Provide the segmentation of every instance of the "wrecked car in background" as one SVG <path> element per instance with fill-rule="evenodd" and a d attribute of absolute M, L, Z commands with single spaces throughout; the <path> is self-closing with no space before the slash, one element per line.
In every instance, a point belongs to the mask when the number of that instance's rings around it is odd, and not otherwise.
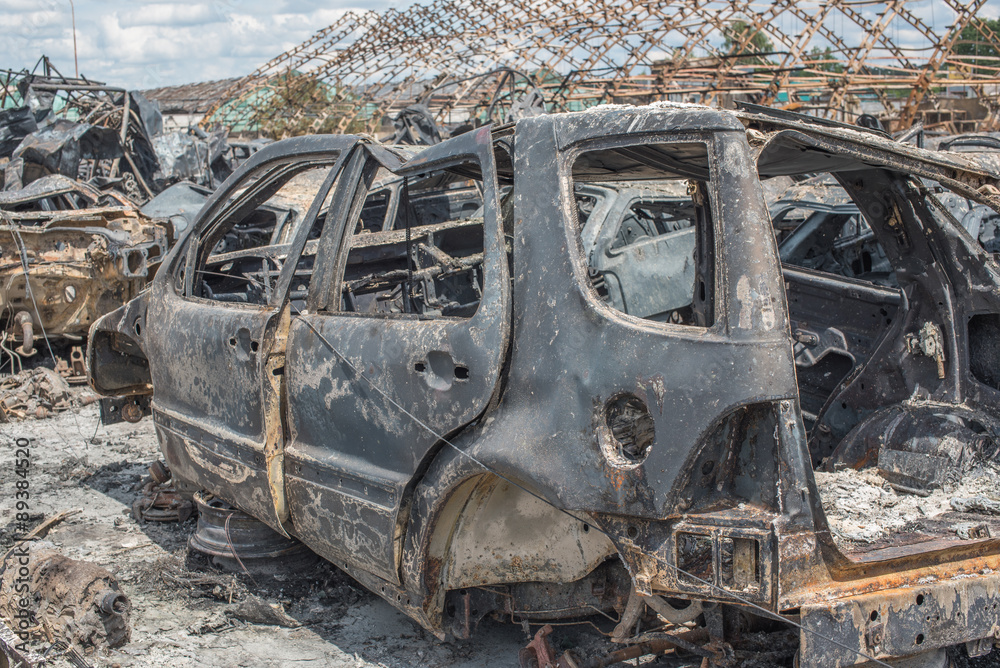
<path fill-rule="evenodd" d="M 926 182 L 996 212 L 998 178 L 955 156 L 906 147 L 870 131 L 787 118 L 663 104 L 544 116 L 477 130 L 411 154 L 354 136 L 318 136 L 278 142 L 255 154 L 213 195 L 143 295 L 94 324 L 88 347 L 89 381 L 98 393 L 151 410 L 161 447 L 175 478 L 204 488 L 326 557 L 436 635 L 468 637 L 486 614 L 529 623 L 603 612 L 619 620 L 612 637 L 662 651 L 679 646 L 721 667 L 752 631 L 797 635 L 796 666 L 823 668 L 894 659 L 894 666 L 946 666 L 946 648 L 963 645 L 970 654 L 990 652 L 1000 620 L 1000 521 L 971 503 L 869 545 L 846 540 L 829 526 L 815 472 L 871 468 L 906 490 L 940 489 L 942 472 L 994 461 L 1000 429 L 1000 267 L 947 209 L 928 196 Z M 829 172 L 863 214 L 894 278 L 891 285 L 862 271 L 848 277 L 823 264 L 795 267 L 779 258 L 760 179 Z M 410 185 L 438 177 L 472 181 L 482 200 L 473 215 L 422 224 L 413 210 Z M 312 202 L 281 239 L 259 222 L 293 193 Z M 372 188 L 381 175 L 396 178 L 398 199 L 393 219 L 381 207 L 394 196 Z M 550 654 L 540 635 L 522 658 L 525 666 Z M 827 252 L 816 239 L 811 257 Z"/>
<path fill-rule="evenodd" d="M 127 198 L 113 191 L 106 192 L 60 175 L 43 176 L 20 190 L 0 192 L 0 320 L 4 340 L 17 345 L 16 353 L 24 357 L 34 354 L 36 338 L 66 343 L 82 341 L 95 320 L 139 294 L 165 255 L 171 240 L 165 228 L 139 212 Z M 77 355 L 80 366 L 75 375 L 82 375 L 82 351 Z"/>
<path fill-rule="evenodd" d="M 865 217 L 843 188 L 829 175 L 809 178 L 792 185 L 776 196 L 769 209 L 779 241 L 779 252 L 783 263 L 859 278 L 898 287 L 893 283 L 892 268 L 879 245 Z M 925 181 L 928 194 L 934 198 L 934 207 L 942 207 L 989 253 L 1000 253 L 1000 214 L 988 206 L 974 202 Z"/>
<path fill-rule="evenodd" d="M 139 93 L 83 78 L 62 77 L 44 56 L 35 69 L 42 69 L 44 73 L 0 71 L 5 84 L 0 90 L 0 102 L 5 107 L 0 113 L 0 163 L 4 168 L 4 190 L 16 190 L 47 174 L 59 174 L 83 181 L 99 179 L 113 184 L 133 202 L 140 203 L 155 194 L 150 185 L 158 162 L 150 138 L 162 124 L 159 112 Z"/>

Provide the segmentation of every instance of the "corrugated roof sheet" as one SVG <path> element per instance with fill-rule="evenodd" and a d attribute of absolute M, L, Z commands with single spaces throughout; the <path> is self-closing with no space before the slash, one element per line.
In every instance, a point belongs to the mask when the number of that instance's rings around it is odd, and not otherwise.
<path fill-rule="evenodd" d="M 147 99 L 159 102 L 161 111 L 166 114 L 177 113 L 197 114 L 206 112 L 239 78 L 228 79 L 165 87 L 141 91 Z"/>

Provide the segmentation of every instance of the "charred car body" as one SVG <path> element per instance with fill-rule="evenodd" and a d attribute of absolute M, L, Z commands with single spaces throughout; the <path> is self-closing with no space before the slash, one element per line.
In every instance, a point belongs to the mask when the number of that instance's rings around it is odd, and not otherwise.
<path fill-rule="evenodd" d="M 4 333 L 13 341 L 19 342 L 18 354 L 32 355 L 34 337 L 65 341 L 82 341 L 94 321 L 138 295 L 168 250 L 169 238 L 165 229 L 142 214 L 122 195 L 78 182 L 61 175 L 48 175 L 19 190 L 0 193 L 0 233 L 5 238 L 0 247 L 0 315 Z"/>
<path fill-rule="evenodd" d="M 999 433 L 1000 268 L 945 208 L 928 199 L 925 180 L 996 211 L 998 179 L 960 159 L 904 146 L 870 132 L 748 113 L 739 116 L 698 107 L 657 105 L 538 117 L 469 133 L 410 155 L 357 137 L 308 137 L 281 142 L 256 153 L 210 200 L 144 295 L 94 325 L 87 355 L 93 389 L 151 409 L 162 448 L 175 477 L 201 486 L 304 543 L 437 634 L 467 635 L 488 612 L 523 620 L 578 616 L 597 610 L 621 613 L 615 637 L 628 641 L 647 605 L 673 624 L 700 621 L 698 629 L 641 636 L 692 649 L 722 666 L 741 631 L 779 622 L 799 633 L 798 666 L 839 666 L 904 657 L 898 665 L 945 665 L 944 647 L 967 643 L 972 653 L 990 650 L 1000 619 L 1000 547 L 994 518 L 976 515 L 986 528 L 970 539 L 931 529 L 862 551 L 835 539 L 828 527 L 812 470 L 893 460 L 916 480 L 920 461 L 949 462 L 945 441 L 970 457 L 990 458 Z M 759 178 L 829 171 L 863 213 L 891 266 L 896 286 L 781 263 Z M 483 203 L 475 216 L 420 225 L 404 204 L 391 227 L 362 225 L 380 170 L 410 184 L 444 172 L 474 181 Z M 314 184 L 309 210 L 281 242 L 238 234 L 262 209 L 306 182 Z"/>

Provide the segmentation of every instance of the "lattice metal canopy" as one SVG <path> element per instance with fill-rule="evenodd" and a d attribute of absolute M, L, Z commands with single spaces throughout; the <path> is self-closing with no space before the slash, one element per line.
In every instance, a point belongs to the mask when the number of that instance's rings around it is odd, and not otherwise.
<path fill-rule="evenodd" d="M 437 0 L 400 10 L 351 12 L 234 84 L 203 122 L 278 135 L 307 132 L 379 131 L 384 119 L 413 104 L 425 104 L 439 122 L 452 125 L 505 120 L 541 99 L 548 111 L 575 110 L 602 103 L 644 103 L 665 99 L 725 106 L 740 98 L 851 122 L 861 112 L 878 116 L 894 130 L 906 128 L 945 98 L 977 98 L 970 102 L 947 104 L 947 113 L 929 118 L 955 132 L 973 112 L 965 107 L 981 104 L 977 129 L 990 129 L 999 123 L 1000 40 L 977 15 L 988 0 L 873 1 L 859 0 L 753 2 L 745 0 L 688 0 L 665 2 L 626 0 L 517 0 L 501 3 L 478 0 Z"/>

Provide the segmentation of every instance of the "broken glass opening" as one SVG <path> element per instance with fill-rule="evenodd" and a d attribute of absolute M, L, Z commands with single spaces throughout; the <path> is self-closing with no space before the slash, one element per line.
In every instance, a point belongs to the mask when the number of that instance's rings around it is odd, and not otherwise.
<path fill-rule="evenodd" d="M 415 313 L 425 317 L 470 317 L 478 310 L 483 288 L 483 206 L 481 181 L 455 175 L 455 166 L 404 179 L 398 178 L 367 196 L 355 227 L 342 284 L 341 311 L 374 314 Z M 376 187 L 386 182 L 382 179 L 375 179 Z M 478 173 L 479 169 L 463 170 L 458 171 Z"/>
<path fill-rule="evenodd" d="M 577 225 L 587 262 L 589 282 L 599 298 L 617 310 L 644 319 L 667 323 L 707 327 L 712 324 L 711 293 L 711 214 L 708 199 L 708 155 L 705 143 L 687 143 L 626 146 L 583 153 L 575 159 L 573 170 Z"/>

